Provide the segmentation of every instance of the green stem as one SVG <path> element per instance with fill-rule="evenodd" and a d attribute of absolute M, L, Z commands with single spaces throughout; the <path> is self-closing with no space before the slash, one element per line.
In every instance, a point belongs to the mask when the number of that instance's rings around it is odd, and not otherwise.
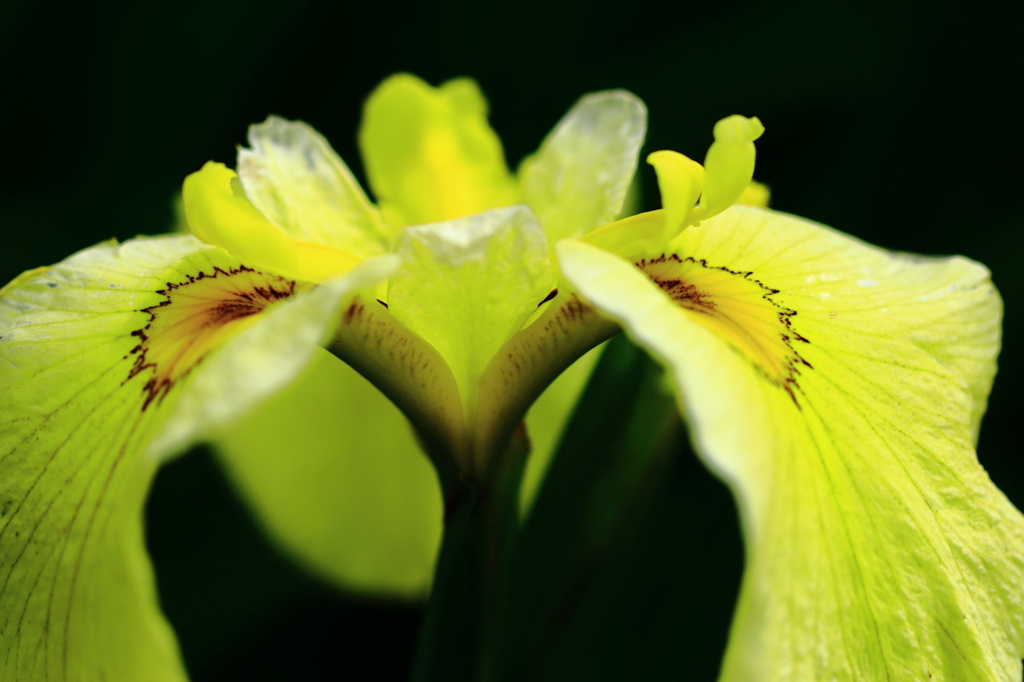
<path fill-rule="evenodd" d="M 505 455 L 494 458 L 493 465 L 481 478 L 441 476 L 445 499 L 445 527 L 432 590 L 420 636 L 413 678 L 414 682 L 485 682 L 491 678 L 496 648 L 501 639 L 508 563 L 518 526 L 518 494 L 528 446 L 521 428 Z"/>

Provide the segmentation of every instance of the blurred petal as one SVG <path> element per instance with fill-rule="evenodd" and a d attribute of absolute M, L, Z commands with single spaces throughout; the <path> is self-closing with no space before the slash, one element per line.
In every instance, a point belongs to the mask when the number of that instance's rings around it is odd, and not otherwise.
<path fill-rule="evenodd" d="M 437 476 L 419 447 L 407 420 L 378 390 L 336 358 L 323 351 L 299 380 L 232 425 L 217 442 L 219 453 L 236 482 L 276 541 L 289 553 L 318 574 L 346 588 L 381 596 L 423 597 L 429 588 L 441 531 L 442 506 Z"/>
<path fill-rule="evenodd" d="M 665 256 L 655 253 L 635 266 L 584 244 L 563 242 L 558 250 L 564 273 L 590 303 L 618 321 L 671 372 L 698 451 L 734 490 L 745 526 L 747 569 L 722 675 L 724 680 L 907 680 L 911 679 L 1018 680 L 1024 641 L 1024 518 L 990 482 L 972 450 L 972 432 L 992 380 L 999 343 L 1000 302 L 984 268 L 963 258 L 929 259 L 887 253 L 824 227 L 779 213 L 738 207 L 681 234 Z"/>
<path fill-rule="evenodd" d="M 238 154 L 238 174 L 246 196 L 265 217 L 296 239 L 327 245 L 362 258 L 388 253 L 391 237 L 377 208 L 371 204 L 345 164 L 321 135 L 304 123 L 270 117 L 263 123 L 249 127 L 249 149 L 241 148 Z"/>
<path fill-rule="evenodd" d="M 205 246 L 189 235 L 101 245 L 84 251 L 55 266 L 27 273 L 3 289 L 0 305 L 0 505 L 0 678 L 33 680 L 184 680 L 174 639 L 157 606 L 151 568 L 145 554 L 141 521 L 145 495 L 159 460 L 208 435 L 296 377 L 338 319 L 338 309 L 348 288 L 369 286 L 388 273 L 370 261 L 347 278 L 303 295 L 294 282 L 247 267 L 221 250 Z"/>
<path fill-rule="evenodd" d="M 613 220 L 619 213 L 637 166 L 637 158 L 646 130 L 646 109 L 639 99 L 626 91 L 611 91 L 589 95 L 581 99 L 565 116 L 543 142 L 538 152 L 523 161 L 519 173 L 524 200 L 537 216 L 551 244 L 562 238 L 579 236 Z"/>
<path fill-rule="evenodd" d="M 765 184 L 755 181 L 751 181 L 737 200 L 738 204 L 764 208 L 769 206 L 770 199 L 770 188 Z"/>
<path fill-rule="evenodd" d="M 487 122 L 487 105 L 476 84 L 468 79 L 451 80 L 436 89 L 410 74 L 398 74 L 384 81 L 367 99 L 359 140 L 370 185 L 391 228 L 449 220 L 517 203 L 518 199 L 514 181 L 506 166 L 500 141 Z"/>

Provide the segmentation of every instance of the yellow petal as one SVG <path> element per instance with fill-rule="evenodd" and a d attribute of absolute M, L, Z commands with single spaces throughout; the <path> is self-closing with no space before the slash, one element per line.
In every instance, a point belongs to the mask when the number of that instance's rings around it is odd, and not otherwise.
<path fill-rule="evenodd" d="M 929 259 L 887 253 L 810 222 L 764 210 L 736 207 L 683 234 L 666 250 L 633 264 L 583 244 L 564 242 L 558 246 L 564 274 L 590 303 L 615 319 L 669 371 L 700 455 L 733 488 L 744 525 L 748 564 L 721 679 L 726 680 L 1019 680 L 1024 638 L 1024 518 L 989 481 L 973 451 L 973 434 L 993 376 L 999 341 L 1000 303 L 984 268 L 963 258 Z"/>
<path fill-rule="evenodd" d="M 238 153 L 238 174 L 246 196 L 265 217 L 295 239 L 331 246 L 361 258 L 388 253 L 393 235 L 384 224 L 379 211 L 372 205 L 346 165 L 323 137 L 305 123 L 289 121 L 271 116 L 264 123 L 250 126 L 248 137 L 251 149 L 241 148 Z"/>
<path fill-rule="evenodd" d="M 359 140 L 370 185 L 391 228 L 444 221 L 516 203 L 518 198 L 514 182 L 505 162 L 500 140 L 488 124 L 486 102 L 475 83 L 467 79 L 452 80 L 436 89 L 410 74 L 399 74 L 383 82 L 367 99 Z"/>
<path fill-rule="evenodd" d="M 691 222 L 698 223 L 722 212 L 738 200 L 752 180 L 756 155 L 754 143 L 764 132 L 764 128 L 758 119 L 734 115 L 717 122 L 714 128 L 714 141 L 707 152 L 704 165 L 706 176 L 704 188 L 700 203 L 691 216 Z"/>
<path fill-rule="evenodd" d="M 168 682 L 186 679 L 174 638 L 158 607 L 151 568 L 144 551 L 142 516 L 145 497 L 159 462 L 239 416 L 296 377 L 338 320 L 338 310 L 350 285 L 370 286 L 387 273 L 380 270 L 364 281 L 358 273 L 300 295 L 294 282 L 250 268 L 225 252 L 185 235 L 103 244 L 18 278 L 0 294 L 0 541 L 0 673 L 3 680 L 150 680 Z M 368 261 L 359 271 L 364 275 L 380 261 Z"/>
<path fill-rule="evenodd" d="M 623 91 L 610 91 L 588 95 L 575 104 L 547 137 L 537 152 L 523 161 L 518 174 L 522 187 L 524 201 L 538 217 L 552 248 L 557 240 L 587 233 L 610 221 L 620 214 L 626 194 L 636 170 L 637 158 L 646 130 L 646 108 L 635 96 Z"/>
<path fill-rule="evenodd" d="M 674 236 L 692 221 L 688 220 L 704 187 L 705 179 L 705 169 L 699 164 L 678 152 L 663 150 L 649 154 L 647 160 L 655 169 L 665 212 L 664 217 L 666 224 L 666 240 Z"/>
<path fill-rule="evenodd" d="M 751 181 L 736 202 L 737 204 L 760 207 L 763 208 L 768 207 L 770 200 L 770 188 L 765 184 L 755 181 Z"/>
<path fill-rule="evenodd" d="M 397 252 L 402 258 L 402 267 L 389 281 L 389 311 L 396 319 L 436 349 L 448 364 L 457 383 L 470 433 L 474 432 L 482 374 L 500 347 L 519 331 L 554 285 L 545 237 L 531 212 L 523 206 L 492 211 L 448 222 L 407 228 L 399 237 Z M 466 464 L 468 469 L 484 463 L 484 459 Z M 485 458 L 491 453 L 475 453 Z"/>
<path fill-rule="evenodd" d="M 293 279 L 314 282 L 322 282 L 346 274 L 363 260 L 331 246 L 294 239 L 264 217 L 243 195 L 235 173 L 221 164 L 208 161 L 202 169 L 188 176 L 183 184 L 183 198 L 187 220 L 195 236 L 206 243 L 217 245 L 253 266 Z"/>
<path fill-rule="evenodd" d="M 716 215 L 742 199 L 749 203 L 767 203 L 767 189 L 752 183 L 755 157 L 754 141 L 764 132 L 758 119 L 732 116 L 717 122 L 714 131 L 715 139 L 707 154 L 704 167 L 678 152 L 663 150 L 648 155 L 648 162 L 655 168 L 664 209 L 634 216 L 607 225 L 581 237 L 583 241 L 631 260 L 663 250 L 663 245 L 689 226 Z M 699 195 L 700 203 L 694 206 Z"/>

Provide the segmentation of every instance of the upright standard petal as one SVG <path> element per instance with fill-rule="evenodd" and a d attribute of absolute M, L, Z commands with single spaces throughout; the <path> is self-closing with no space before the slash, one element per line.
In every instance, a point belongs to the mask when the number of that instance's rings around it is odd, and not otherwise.
<path fill-rule="evenodd" d="M 748 565 L 721 679 L 728 680 L 1020 680 L 1024 634 L 1024 518 L 991 483 L 977 461 L 972 444 L 972 423 L 991 382 L 999 340 L 1000 302 L 984 268 L 963 258 L 925 259 L 887 253 L 810 222 L 764 210 L 737 207 L 686 232 L 663 253 L 652 253 L 634 265 L 585 244 L 563 242 L 558 250 L 565 275 L 594 306 L 615 318 L 670 371 L 698 451 L 732 488 L 742 513 Z"/>
<path fill-rule="evenodd" d="M 53 267 L 25 274 L 3 290 L 0 304 L 0 530 L 0 676 L 6 680 L 184 680 L 173 636 L 157 608 L 151 569 L 145 555 L 141 523 L 144 498 L 160 459 L 217 430 L 221 420 L 237 416 L 295 377 L 336 322 L 348 279 L 305 294 L 295 282 L 251 268 L 219 249 L 207 247 L 188 235 L 102 245 L 82 252 Z M 387 273 L 363 269 L 351 279 L 368 286 Z"/>
<path fill-rule="evenodd" d="M 378 209 L 372 205 L 346 165 L 322 136 L 305 123 L 289 121 L 272 116 L 263 123 L 251 126 L 248 134 L 250 149 L 240 148 L 238 154 L 238 175 L 248 199 L 268 219 L 296 239 L 327 245 L 364 259 L 389 252 L 393 235 L 386 227 Z"/>
<path fill-rule="evenodd" d="M 384 81 L 367 99 L 359 140 L 370 185 L 390 226 L 394 228 L 450 220 L 517 203 L 518 199 L 515 183 L 507 167 L 499 138 L 487 123 L 487 104 L 477 85 L 469 79 L 455 79 L 435 89 L 413 75 L 399 74 Z"/>
<path fill-rule="evenodd" d="M 552 248 L 559 239 L 580 236 L 612 221 L 619 213 L 637 166 L 637 159 L 646 131 L 647 110 L 639 99 L 624 90 L 590 94 L 580 100 L 565 116 L 548 136 L 536 153 L 523 161 L 518 173 L 524 201 L 536 214 L 547 235 Z"/>

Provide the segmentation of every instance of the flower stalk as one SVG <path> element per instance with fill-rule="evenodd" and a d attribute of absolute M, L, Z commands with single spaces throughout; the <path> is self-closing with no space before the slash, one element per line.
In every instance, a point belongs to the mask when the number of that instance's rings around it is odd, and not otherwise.
<path fill-rule="evenodd" d="M 492 679 L 502 636 L 508 573 L 515 538 L 519 528 L 519 492 L 529 447 L 524 428 L 515 432 L 504 456 L 493 459 L 484 476 L 441 476 L 445 505 L 444 531 L 433 586 L 420 636 L 413 678 L 414 682 L 486 682 Z"/>

